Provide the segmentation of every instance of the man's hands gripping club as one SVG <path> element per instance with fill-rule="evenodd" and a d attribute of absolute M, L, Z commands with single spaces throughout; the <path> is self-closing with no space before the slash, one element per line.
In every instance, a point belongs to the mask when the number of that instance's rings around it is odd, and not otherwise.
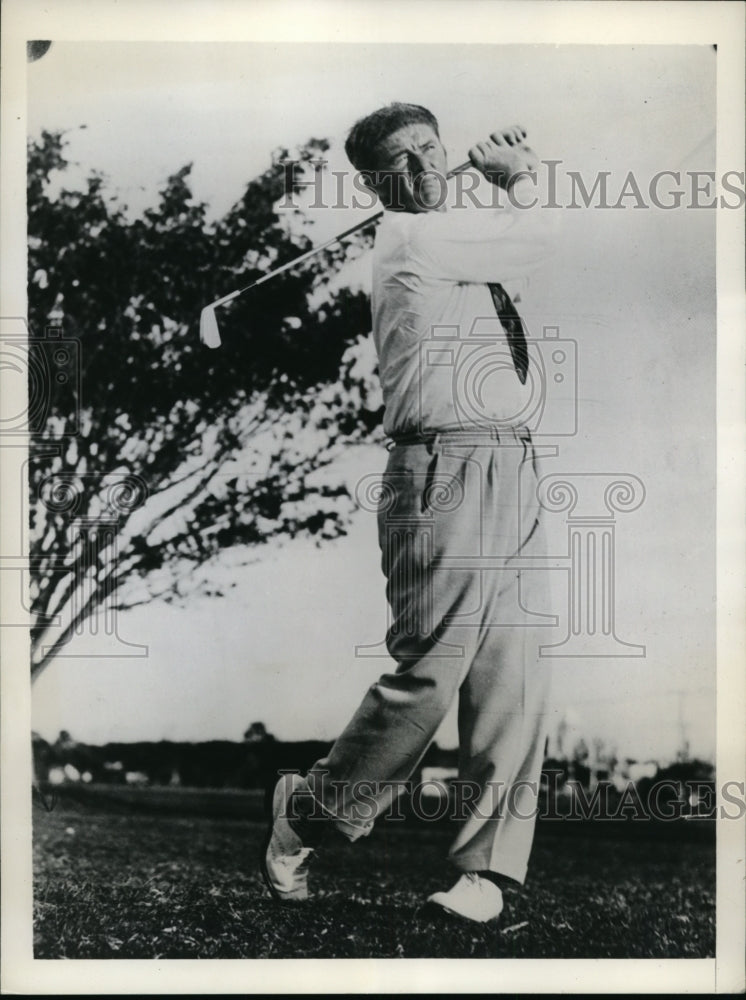
<path fill-rule="evenodd" d="M 524 128 L 516 125 L 493 132 L 488 139 L 476 143 L 469 151 L 469 158 L 474 167 L 479 170 L 490 182 L 508 190 L 522 174 L 535 171 L 538 167 L 540 161 L 534 152 L 525 142 L 527 134 Z"/>

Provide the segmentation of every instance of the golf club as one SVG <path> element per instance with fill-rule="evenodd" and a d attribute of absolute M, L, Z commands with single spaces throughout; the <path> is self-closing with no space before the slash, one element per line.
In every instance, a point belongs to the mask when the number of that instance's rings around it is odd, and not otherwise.
<path fill-rule="evenodd" d="M 200 340 L 210 348 L 216 348 L 221 345 L 221 341 L 215 309 L 229 302 L 245 292 L 255 288 L 274 277 L 300 264 L 334 244 L 341 241 L 359 230 L 376 222 L 383 216 L 383 210 L 363 220 L 339 234 L 264 275 L 253 283 L 232 292 L 220 298 L 203 308 L 200 317 Z M 447 173 L 447 177 L 450 178 L 469 169 L 473 165 L 468 160 Z"/>

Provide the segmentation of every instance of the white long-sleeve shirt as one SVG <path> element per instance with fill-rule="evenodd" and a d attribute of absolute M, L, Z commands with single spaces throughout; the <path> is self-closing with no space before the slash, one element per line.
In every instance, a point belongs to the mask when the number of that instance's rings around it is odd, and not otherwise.
<path fill-rule="evenodd" d="M 488 282 L 500 282 L 513 297 L 531 272 L 549 256 L 556 213 L 539 207 L 529 209 L 473 206 L 417 214 L 386 211 L 378 230 L 374 247 L 372 298 L 373 328 L 385 408 L 384 431 L 392 436 L 448 429 L 464 429 L 503 424 L 520 425 L 536 391 L 531 370 L 524 386 L 515 371 L 506 335 L 497 317 Z M 537 193 L 530 180 L 519 180 L 514 189 L 518 202 L 528 204 Z"/>

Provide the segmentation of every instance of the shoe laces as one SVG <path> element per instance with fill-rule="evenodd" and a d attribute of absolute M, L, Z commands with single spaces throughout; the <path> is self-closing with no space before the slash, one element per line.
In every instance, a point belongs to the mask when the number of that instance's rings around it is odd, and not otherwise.
<path fill-rule="evenodd" d="M 305 868 L 308 864 L 311 856 L 314 852 L 314 848 L 310 847 L 302 847 L 298 855 L 299 859 L 297 867 L 298 870 Z"/>
<path fill-rule="evenodd" d="M 302 847 L 296 854 L 282 856 L 275 860 L 276 865 L 284 867 L 286 871 L 297 877 L 299 875 L 305 874 L 309 864 L 310 857 L 314 852 L 314 848 Z"/>
<path fill-rule="evenodd" d="M 474 885 L 479 891 L 480 893 L 484 895 L 494 887 L 500 891 L 498 887 L 488 879 L 482 878 L 477 871 L 471 871 L 464 874 L 464 878 L 470 885 Z"/>

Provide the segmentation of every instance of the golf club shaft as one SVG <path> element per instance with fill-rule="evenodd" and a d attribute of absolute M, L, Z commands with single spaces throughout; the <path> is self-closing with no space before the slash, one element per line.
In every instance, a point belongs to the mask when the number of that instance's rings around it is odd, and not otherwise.
<path fill-rule="evenodd" d="M 384 215 L 383 210 L 361 221 L 344 231 L 266 274 L 254 282 L 227 295 L 210 304 L 214 307 L 224 304 L 247 291 L 256 287 L 276 276 L 298 265 L 327 248 L 351 235 L 359 230 L 376 222 Z M 447 177 L 450 178 L 467 170 L 473 165 L 468 160 L 447 173 Z"/>

